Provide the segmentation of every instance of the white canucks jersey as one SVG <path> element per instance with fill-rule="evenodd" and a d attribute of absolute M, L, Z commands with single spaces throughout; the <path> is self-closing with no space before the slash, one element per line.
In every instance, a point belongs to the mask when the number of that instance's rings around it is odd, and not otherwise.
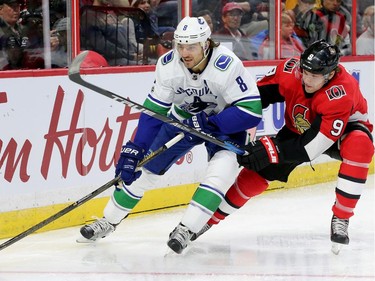
<path fill-rule="evenodd" d="M 222 46 L 213 49 L 207 65 L 203 72 L 199 74 L 192 73 L 185 67 L 178 54 L 175 50 L 170 51 L 159 59 L 156 68 L 156 78 L 151 92 L 145 102 L 147 107 L 156 111 L 167 113 L 169 110 L 177 118 L 181 120 L 189 117 L 203 111 L 208 115 L 218 114 L 226 108 L 230 106 L 236 106 L 246 113 L 257 117 L 261 117 L 261 110 L 259 107 L 260 96 L 255 81 L 250 74 L 243 66 L 242 62 L 233 52 Z"/>

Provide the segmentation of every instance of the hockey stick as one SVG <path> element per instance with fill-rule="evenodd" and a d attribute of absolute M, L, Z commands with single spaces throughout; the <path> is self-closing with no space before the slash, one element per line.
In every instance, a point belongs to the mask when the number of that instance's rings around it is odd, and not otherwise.
<path fill-rule="evenodd" d="M 81 76 L 80 71 L 81 65 L 84 61 L 86 57 L 91 51 L 82 51 L 79 55 L 75 57 L 70 66 L 68 74 L 70 80 L 80 85 L 88 88 L 98 93 L 142 112 L 157 119 L 174 126 L 193 135 L 197 136 L 206 141 L 208 141 L 226 149 L 241 155 L 248 153 L 245 150 L 234 144 L 230 142 L 221 140 L 203 132 L 197 130 L 191 127 L 169 117 L 158 113 L 147 108 L 127 98 L 125 98 L 102 88 L 84 80 Z"/>
<path fill-rule="evenodd" d="M 12 238 L 8 240 L 0 245 L 0 251 L 7 247 L 22 239 L 54 221 L 85 203 L 103 192 L 115 184 L 120 182 L 121 178 L 118 176 L 82 198 L 70 205 L 53 215 L 44 220 Z M 161 147 L 155 151 L 146 156 L 138 163 L 137 168 L 141 167 L 172 146 L 182 139 L 184 137 L 184 133 L 182 132 L 166 143 Z"/>

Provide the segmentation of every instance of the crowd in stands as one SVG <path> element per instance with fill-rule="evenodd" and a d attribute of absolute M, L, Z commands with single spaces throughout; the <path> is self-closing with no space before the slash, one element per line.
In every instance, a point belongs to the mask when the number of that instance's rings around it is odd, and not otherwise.
<path fill-rule="evenodd" d="M 155 64 L 158 58 L 172 48 L 173 33 L 178 23 L 178 0 L 80 0 L 80 19 L 81 49 L 93 50 L 103 55 L 110 66 Z M 51 68 L 60 68 L 69 66 L 70 23 L 66 0 L 50 0 L 50 31 L 43 32 L 42 0 L 0 0 L 0 70 Z M 270 17 L 269 0 L 239 0 L 235 1 L 219 0 L 192 0 L 192 16 L 203 16 L 212 29 L 213 39 L 233 50 L 237 56 L 244 60 L 275 59 L 275 36 L 270 30 L 270 24 L 275 24 Z M 342 55 L 351 55 L 353 51 L 352 40 L 352 6 L 350 0 L 285 0 L 281 3 L 280 42 L 280 58 L 297 56 L 308 46 L 317 39 L 324 39 L 339 46 Z M 356 43 L 355 50 L 357 55 L 374 55 L 374 0 L 357 1 Z"/>
<path fill-rule="evenodd" d="M 50 21 L 48 29 L 44 35 L 43 24 L 43 20 L 42 1 L 37 0 L 33 1 L 9 0 L 0 0 L 0 70 L 35 69 L 39 69 L 55 67 L 66 67 L 68 63 L 67 58 L 67 37 L 66 33 L 67 29 L 66 18 L 66 4 L 65 0 L 56 0 L 50 1 L 49 10 Z M 60 21 L 65 21 L 65 23 L 58 24 Z M 50 51 L 45 52 L 46 48 Z M 64 56 L 63 60 L 60 55 Z M 62 54 L 63 50 L 66 54 Z"/>
<path fill-rule="evenodd" d="M 352 55 L 350 26 L 352 26 L 351 11 L 351 1 L 339 0 L 289 0 L 281 2 L 280 45 L 280 58 L 298 56 L 305 48 L 318 39 L 324 39 L 330 43 L 338 45 L 342 55 Z M 211 20 L 214 24 L 214 33 L 219 41 L 226 45 L 228 41 L 232 42 L 232 50 L 242 59 L 250 60 L 259 59 L 273 59 L 275 52 L 275 43 L 270 34 L 269 1 L 258 0 L 221 1 L 217 0 L 196 0 L 192 7 L 196 7 L 195 15 L 200 15 L 201 9 L 210 11 Z M 373 7 L 374 1 L 359 1 L 362 6 L 358 6 L 357 23 L 357 55 L 374 54 Z M 228 7 L 235 8 L 239 16 L 228 16 Z M 244 49 L 251 54 L 244 56 Z M 233 29 L 228 28 L 228 24 L 232 25 Z"/>

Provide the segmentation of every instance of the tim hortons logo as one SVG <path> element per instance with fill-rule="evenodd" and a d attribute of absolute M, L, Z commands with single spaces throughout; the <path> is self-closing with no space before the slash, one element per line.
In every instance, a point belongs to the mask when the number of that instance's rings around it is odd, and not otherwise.
<path fill-rule="evenodd" d="M 48 131 L 44 136 L 45 142 L 44 152 L 42 157 L 40 171 L 44 179 L 47 179 L 52 158 L 56 161 L 60 155 L 61 167 L 61 176 L 67 179 L 68 173 L 68 168 L 72 169 L 71 158 L 75 156 L 75 168 L 79 174 L 83 176 L 88 174 L 92 168 L 96 157 L 99 157 L 99 170 L 106 171 L 114 167 L 116 151 L 120 151 L 122 145 L 129 121 L 139 119 L 140 112 L 131 113 L 131 108 L 127 106 L 124 107 L 123 115 L 117 117 L 116 121 L 119 125 L 119 131 L 116 142 L 115 149 L 111 143 L 111 139 L 115 136 L 114 131 L 109 125 L 109 118 L 105 119 L 101 132 L 97 132 L 92 128 L 78 126 L 80 114 L 83 106 L 84 96 L 83 92 L 79 90 L 77 95 L 72 113 L 70 117 L 70 122 L 66 122 L 60 121 L 64 98 L 64 90 L 59 86 L 57 92 L 53 108 Z M 0 169 L 3 170 L 2 175 L 6 181 L 11 182 L 18 168 L 21 182 L 27 182 L 31 176 L 28 170 L 29 160 L 33 146 L 30 140 L 26 139 L 23 144 L 20 144 L 12 137 L 7 144 L 0 139 Z M 62 128 L 61 122 L 69 124 L 69 128 Z M 83 151 L 85 151 L 85 161 L 83 158 Z M 59 171 L 52 171 L 59 174 Z"/>

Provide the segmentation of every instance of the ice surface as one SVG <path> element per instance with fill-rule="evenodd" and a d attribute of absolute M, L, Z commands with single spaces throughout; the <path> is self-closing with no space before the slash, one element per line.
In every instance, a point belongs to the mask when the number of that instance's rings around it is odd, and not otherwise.
<path fill-rule="evenodd" d="M 332 205 L 334 201 L 334 182 L 293 189 L 267 192 L 251 200 L 240 210 L 193 242 L 181 255 L 170 253 L 165 256 L 168 251 L 166 244 L 169 234 L 181 219 L 184 209 L 132 217 L 125 220 L 112 235 L 94 244 L 79 244 L 74 241 L 79 235 L 79 227 L 75 227 L 31 235 L 12 245 L 0 252 L 0 281 L 63 281 L 89 280 L 94 281 L 131 281 L 135 280 L 166 281 L 208 281 L 289 280 L 293 281 L 328 280 L 362 281 L 375 280 L 374 213 L 375 198 L 374 191 L 374 176 L 371 175 L 349 225 L 350 244 L 342 249 L 338 256 L 332 254 L 329 236 Z"/>

